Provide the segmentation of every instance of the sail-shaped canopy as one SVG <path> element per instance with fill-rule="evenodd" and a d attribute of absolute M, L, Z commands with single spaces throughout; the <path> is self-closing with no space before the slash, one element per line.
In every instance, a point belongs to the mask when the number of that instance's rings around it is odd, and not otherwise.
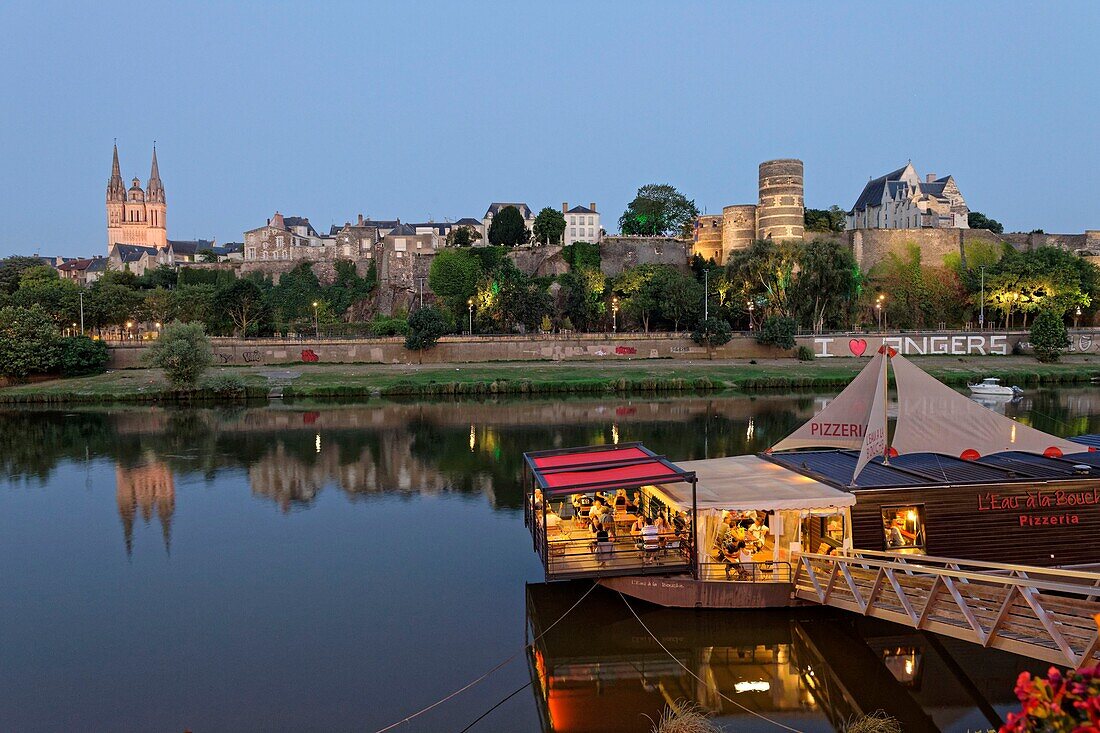
<path fill-rule="evenodd" d="M 1004 416 L 982 406 L 931 377 L 899 354 L 891 357 L 898 393 L 898 415 L 891 447 L 899 453 L 931 452 L 971 459 L 1004 451 L 1023 451 L 1055 457 L 1065 454 L 1082 452 L 1087 449 L 1080 444 L 1050 435 Z"/>
<path fill-rule="evenodd" d="M 862 470 L 873 458 L 886 456 L 888 448 L 888 426 L 886 412 L 887 383 L 886 376 L 886 364 L 882 363 L 882 376 L 876 383 L 859 457 L 851 479 L 853 484 Z M 894 352 L 892 351 L 885 356 L 889 358 Z"/>
<path fill-rule="evenodd" d="M 860 449 L 863 445 L 876 394 L 885 389 L 883 383 L 885 376 L 882 360 L 887 357 L 880 351 L 840 394 L 820 412 L 769 450 L 774 451 L 816 447 L 851 449 Z"/>

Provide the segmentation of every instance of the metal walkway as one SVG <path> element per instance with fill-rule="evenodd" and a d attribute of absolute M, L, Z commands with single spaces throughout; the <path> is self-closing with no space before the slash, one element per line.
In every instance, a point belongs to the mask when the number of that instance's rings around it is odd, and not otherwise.
<path fill-rule="evenodd" d="M 1088 667 L 1100 661 L 1100 573 L 967 561 L 926 556 L 855 550 L 839 555 L 801 554 L 794 572 L 794 597 L 822 604 L 1073 668 Z"/>

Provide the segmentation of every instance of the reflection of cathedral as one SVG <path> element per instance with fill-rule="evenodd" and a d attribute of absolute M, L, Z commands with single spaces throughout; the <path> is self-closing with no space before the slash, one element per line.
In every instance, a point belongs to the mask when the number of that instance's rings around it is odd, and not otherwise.
<path fill-rule="evenodd" d="M 155 461 L 134 467 L 126 467 L 116 464 L 116 495 L 119 513 L 123 525 L 127 555 L 132 552 L 134 522 L 139 511 L 144 522 L 149 523 L 155 513 L 161 524 L 165 547 L 169 550 L 171 535 L 171 523 L 175 505 L 174 479 L 171 471 L 165 463 Z"/>

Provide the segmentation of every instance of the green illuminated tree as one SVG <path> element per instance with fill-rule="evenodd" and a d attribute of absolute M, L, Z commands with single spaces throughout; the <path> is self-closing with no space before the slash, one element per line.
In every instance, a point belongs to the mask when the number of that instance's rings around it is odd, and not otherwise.
<path fill-rule="evenodd" d="M 429 272 L 428 282 L 432 292 L 444 302 L 453 316 L 465 312 L 467 300 L 476 294 L 478 285 L 483 275 L 483 270 L 478 258 L 471 249 L 446 249 L 437 253 L 433 259 Z"/>
<path fill-rule="evenodd" d="M 550 207 L 544 207 L 536 216 L 533 226 L 533 232 L 536 241 L 543 245 L 562 242 L 566 226 L 566 221 L 562 212 Z"/>
<path fill-rule="evenodd" d="M 694 202 L 688 199 L 673 186 L 666 184 L 648 184 L 638 189 L 636 196 L 630 203 L 619 220 L 620 230 L 624 235 L 641 236 L 690 236 L 693 223 L 699 212 Z"/>

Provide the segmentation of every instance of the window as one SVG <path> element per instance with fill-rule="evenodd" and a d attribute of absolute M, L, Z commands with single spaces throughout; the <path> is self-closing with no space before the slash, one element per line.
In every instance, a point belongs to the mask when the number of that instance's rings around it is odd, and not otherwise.
<path fill-rule="evenodd" d="M 418 249 L 422 249 L 423 243 L 422 241 L 418 240 L 416 244 L 416 248 Z"/>
<path fill-rule="evenodd" d="M 883 506 L 881 510 L 884 535 L 884 550 L 889 551 L 917 554 L 924 554 L 926 544 L 924 504 L 917 505 L 889 506 Z"/>
<path fill-rule="evenodd" d="M 593 217 L 592 216 L 588 216 L 587 220 L 587 224 L 590 225 L 591 225 L 595 222 L 593 222 Z"/>
<path fill-rule="evenodd" d="M 406 242 L 404 238 L 394 238 L 394 245 L 395 251 L 399 252 L 403 252 L 407 250 Z"/>
<path fill-rule="evenodd" d="M 576 229 L 575 227 L 571 227 L 569 236 L 572 238 L 576 236 Z"/>

